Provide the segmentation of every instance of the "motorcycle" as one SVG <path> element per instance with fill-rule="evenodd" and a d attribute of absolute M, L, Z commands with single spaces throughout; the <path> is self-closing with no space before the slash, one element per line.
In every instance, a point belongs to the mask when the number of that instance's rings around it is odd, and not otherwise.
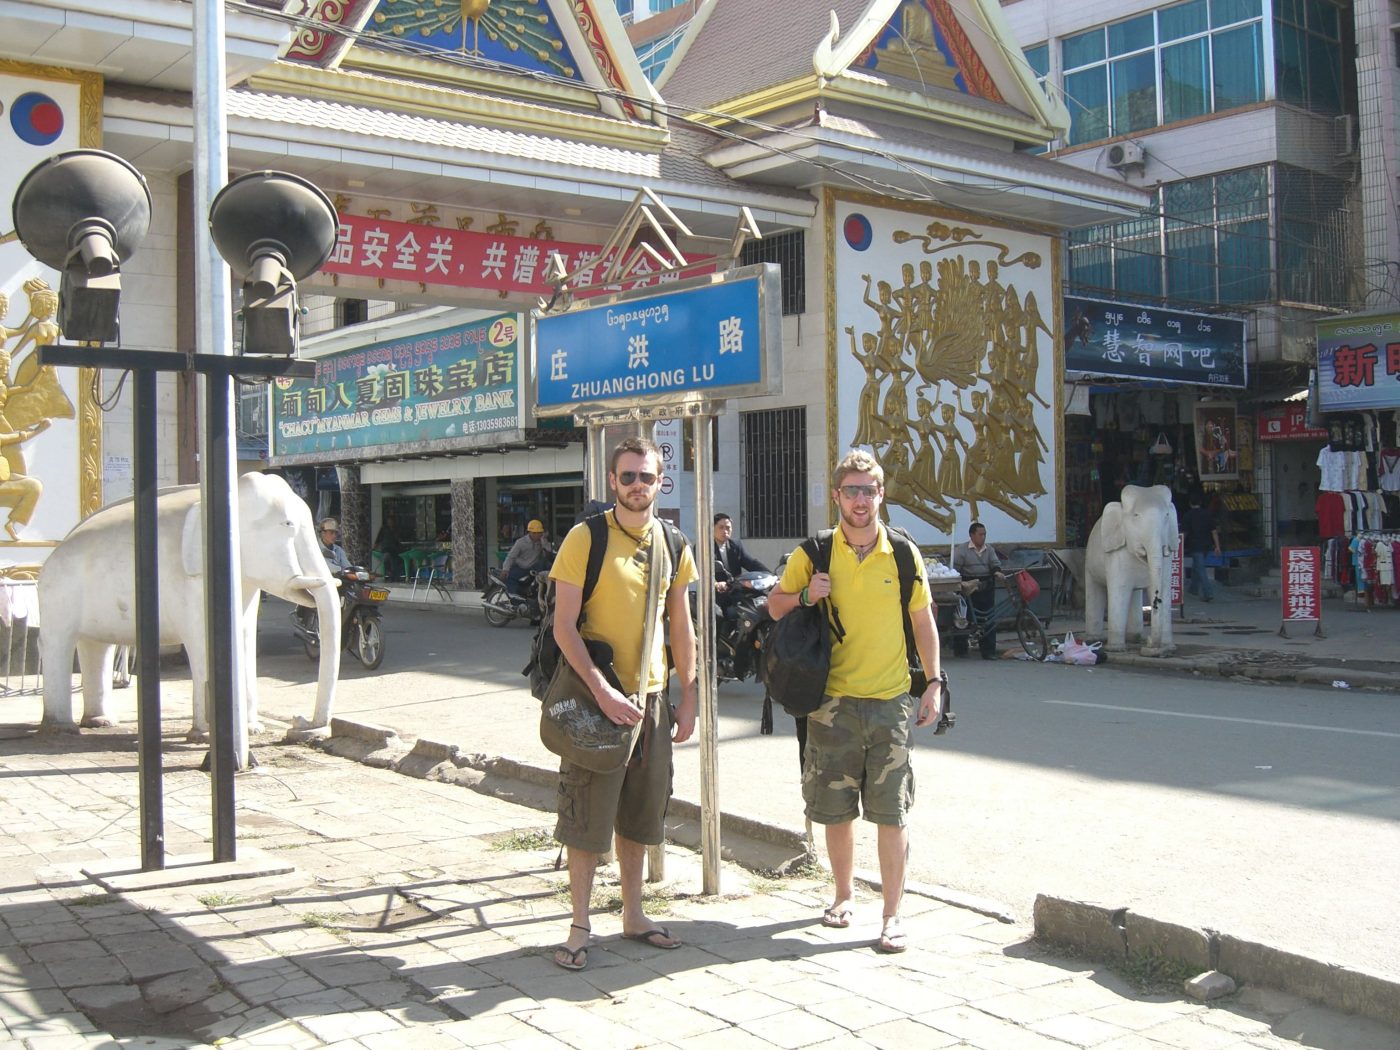
<path fill-rule="evenodd" d="M 718 681 L 742 681 L 750 677 L 762 681 L 762 650 L 764 642 L 774 623 L 767 613 L 768 594 L 777 585 L 779 577 L 770 572 L 751 570 L 742 573 L 729 581 L 729 587 L 741 595 L 730 607 L 731 616 L 719 616 L 715 643 Z"/>
<path fill-rule="evenodd" d="M 526 593 L 522 594 L 509 590 L 506 581 L 506 574 L 498 568 L 488 569 L 489 580 L 482 594 L 483 609 L 487 622 L 493 626 L 501 627 L 520 617 L 533 624 L 540 622 L 547 597 L 549 582 L 549 570 L 547 566 L 532 571 L 525 585 Z"/>
<path fill-rule="evenodd" d="M 376 670 L 382 662 L 384 654 L 384 639 L 382 627 L 382 606 L 389 596 L 389 590 L 371 584 L 372 575 L 362 567 L 354 566 L 347 569 L 332 572 L 341 585 L 341 635 L 346 649 L 354 654 L 367 670 Z M 308 658 L 318 661 L 320 653 L 320 637 L 317 610 L 298 606 L 293 611 L 291 617 L 294 632 L 303 642 Z"/>

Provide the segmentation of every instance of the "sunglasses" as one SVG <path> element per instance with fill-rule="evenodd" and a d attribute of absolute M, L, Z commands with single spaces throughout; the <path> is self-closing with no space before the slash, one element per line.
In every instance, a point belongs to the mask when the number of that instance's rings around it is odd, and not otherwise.
<path fill-rule="evenodd" d="M 848 500 L 853 500 L 861 496 L 873 500 L 880 493 L 877 485 L 842 485 L 839 489 L 840 493 Z"/>
<path fill-rule="evenodd" d="M 617 476 L 620 483 L 624 486 L 630 486 L 639 481 L 643 484 L 649 486 L 657 482 L 659 475 L 651 472 L 621 471 Z"/>

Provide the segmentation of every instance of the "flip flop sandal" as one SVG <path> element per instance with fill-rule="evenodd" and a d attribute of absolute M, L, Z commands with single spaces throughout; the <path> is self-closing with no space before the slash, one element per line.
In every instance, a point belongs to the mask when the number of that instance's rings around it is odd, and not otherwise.
<path fill-rule="evenodd" d="M 828 928 L 845 929 L 850 926 L 852 913 L 851 908 L 829 908 L 822 913 L 821 925 Z"/>
<path fill-rule="evenodd" d="M 898 920 L 891 920 L 886 922 L 879 939 L 875 946 L 877 951 L 886 954 L 897 954 L 905 952 L 908 947 L 907 935 Z"/>
<path fill-rule="evenodd" d="M 586 944 L 576 949 L 571 949 L 565 943 L 553 948 L 553 961 L 556 966 L 569 971 L 581 971 L 587 966 L 588 948 Z M 572 923 L 570 928 L 580 930 L 591 934 L 591 929 Z"/>
<path fill-rule="evenodd" d="M 659 926 L 640 933 L 623 933 L 622 937 L 628 940 L 640 942 L 661 950 L 673 950 L 683 946 L 679 940 L 673 939 L 667 928 L 663 926 Z"/>

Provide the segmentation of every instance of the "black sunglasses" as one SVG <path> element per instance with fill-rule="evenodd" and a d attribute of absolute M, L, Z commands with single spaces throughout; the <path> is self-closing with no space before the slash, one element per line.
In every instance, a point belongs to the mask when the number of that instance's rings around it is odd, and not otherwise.
<path fill-rule="evenodd" d="M 645 485 L 652 486 L 658 479 L 659 475 L 651 472 L 621 471 L 617 476 L 620 483 L 624 486 L 631 486 L 639 480 Z"/>

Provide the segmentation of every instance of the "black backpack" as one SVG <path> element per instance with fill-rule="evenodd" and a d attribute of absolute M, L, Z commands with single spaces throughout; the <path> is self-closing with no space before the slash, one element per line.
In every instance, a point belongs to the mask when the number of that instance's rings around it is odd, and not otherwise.
<path fill-rule="evenodd" d="M 776 622 L 765 643 L 763 660 L 766 690 L 762 732 L 771 732 L 771 698 L 776 700 L 796 719 L 807 716 L 821 705 L 829 670 L 833 637 L 839 645 L 845 634 L 838 611 L 832 605 L 828 616 L 825 601 L 806 607 L 799 606 Z M 916 543 L 905 529 L 887 525 L 900 582 L 900 601 L 911 681 L 910 693 L 919 697 L 928 685 L 914 639 L 908 608 L 915 580 L 922 576 L 921 556 Z M 816 572 L 828 572 L 835 529 L 825 529 L 801 544 Z"/>
<path fill-rule="evenodd" d="M 535 698 L 542 700 L 562 654 L 554 637 L 555 609 L 555 583 L 551 580 L 548 586 L 539 626 L 532 642 L 530 660 L 522 672 L 529 680 L 530 691 Z M 606 554 L 609 527 L 605 511 L 584 517 L 583 521 L 589 528 L 590 544 L 582 592 L 579 623 L 583 623 L 583 611 L 597 583 Z M 659 518 L 671 557 L 671 584 L 674 581 L 687 540 L 683 533 L 668 520 Z"/>

